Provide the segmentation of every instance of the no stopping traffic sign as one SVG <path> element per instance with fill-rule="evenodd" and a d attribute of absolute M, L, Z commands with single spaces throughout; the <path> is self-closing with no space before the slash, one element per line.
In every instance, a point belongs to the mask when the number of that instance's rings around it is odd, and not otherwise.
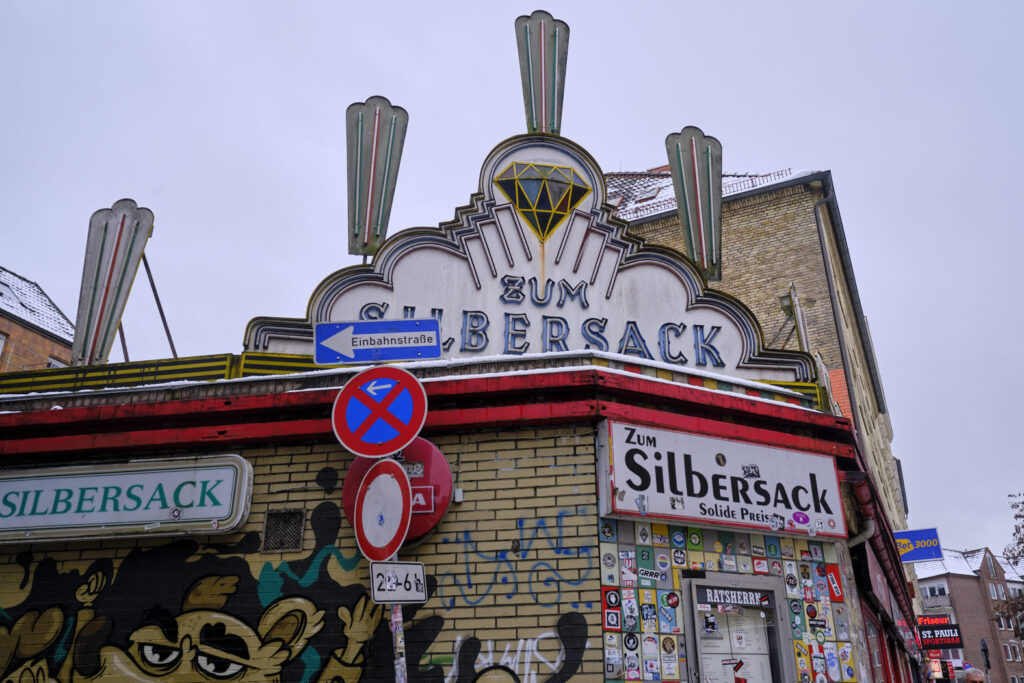
<path fill-rule="evenodd" d="M 403 449 L 417 436 L 424 423 L 427 410 L 426 394 L 418 379 L 409 372 L 395 367 L 381 366 L 361 372 L 348 381 L 337 397 L 332 412 L 332 425 L 339 442 L 354 454 L 369 457 L 383 457 Z"/>

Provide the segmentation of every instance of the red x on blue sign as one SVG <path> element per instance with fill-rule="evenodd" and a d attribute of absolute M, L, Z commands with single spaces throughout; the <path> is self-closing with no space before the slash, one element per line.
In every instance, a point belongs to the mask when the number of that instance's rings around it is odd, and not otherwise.
<path fill-rule="evenodd" d="M 332 425 L 339 442 L 354 454 L 369 457 L 382 457 L 400 451 L 415 439 L 424 424 L 427 406 L 426 394 L 418 379 L 410 373 L 397 367 L 381 366 L 361 372 L 349 380 L 336 399 L 332 414 Z"/>

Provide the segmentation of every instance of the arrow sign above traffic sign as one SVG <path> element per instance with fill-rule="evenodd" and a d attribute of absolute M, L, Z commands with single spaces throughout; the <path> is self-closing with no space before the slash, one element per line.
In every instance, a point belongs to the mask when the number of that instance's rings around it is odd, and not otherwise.
<path fill-rule="evenodd" d="M 442 354 L 440 340 L 440 322 L 434 318 L 421 319 L 373 320 L 317 323 L 314 328 L 315 336 L 315 348 L 314 361 L 318 365 L 428 359 L 440 358 Z"/>
<path fill-rule="evenodd" d="M 336 399 L 332 413 L 332 425 L 338 441 L 351 452 L 366 457 L 382 457 L 402 450 L 416 438 L 424 423 L 427 410 L 426 394 L 418 379 L 410 373 L 397 367 L 383 366 L 363 371 L 349 380 Z"/>
<path fill-rule="evenodd" d="M 384 459 L 375 463 L 367 472 L 361 483 L 357 494 L 354 514 L 355 518 L 354 529 L 358 547 L 364 556 L 372 562 L 384 561 L 395 555 L 406 538 L 411 518 L 411 489 L 408 477 L 401 465 L 394 460 Z"/>

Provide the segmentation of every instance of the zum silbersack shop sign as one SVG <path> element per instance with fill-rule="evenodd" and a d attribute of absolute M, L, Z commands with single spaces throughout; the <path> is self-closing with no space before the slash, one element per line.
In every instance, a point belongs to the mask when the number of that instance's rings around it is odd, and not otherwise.
<path fill-rule="evenodd" d="M 835 462 L 831 457 L 779 448 L 607 420 L 601 430 L 601 515 L 636 518 L 642 516 L 683 523 L 720 525 L 773 532 L 845 538 L 846 534 Z"/>

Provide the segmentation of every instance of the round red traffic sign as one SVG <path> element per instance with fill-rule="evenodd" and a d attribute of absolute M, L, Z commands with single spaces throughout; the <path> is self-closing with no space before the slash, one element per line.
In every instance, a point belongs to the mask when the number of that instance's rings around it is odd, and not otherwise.
<path fill-rule="evenodd" d="M 411 517 L 411 490 L 408 477 L 400 464 L 391 459 L 382 459 L 372 465 L 360 483 L 354 506 L 353 524 L 357 545 L 364 556 L 371 561 L 384 561 L 395 555 L 407 536 Z"/>
<path fill-rule="evenodd" d="M 339 442 L 353 454 L 369 457 L 382 457 L 400 451 L 416 437 L 424 424 L 427 408 L 426 394 L 418 379 L 410 373 L 397 367 L 381 366 L 364 371 L 351 378 L 336 398 L 332 413 L 332 425 Z"/>
<path fill-rule="evenodd" d="M 412 492 L 411 519 L 406 545 L 411 545 L 421 540 L 436 528 L 443 519 L 451 503 L 453 490 L 453 480 L 450 466 L 444 455 L 436 445 L 418 436 L 396 458 L 403 466 L 409 478 Z M 342 495 L 343 508 L 346 516 L 353 525 L 355 502 L 360 483 L 368 470 L 377 461 L 367 458 L 355 458 L 345 474 Z"/>

